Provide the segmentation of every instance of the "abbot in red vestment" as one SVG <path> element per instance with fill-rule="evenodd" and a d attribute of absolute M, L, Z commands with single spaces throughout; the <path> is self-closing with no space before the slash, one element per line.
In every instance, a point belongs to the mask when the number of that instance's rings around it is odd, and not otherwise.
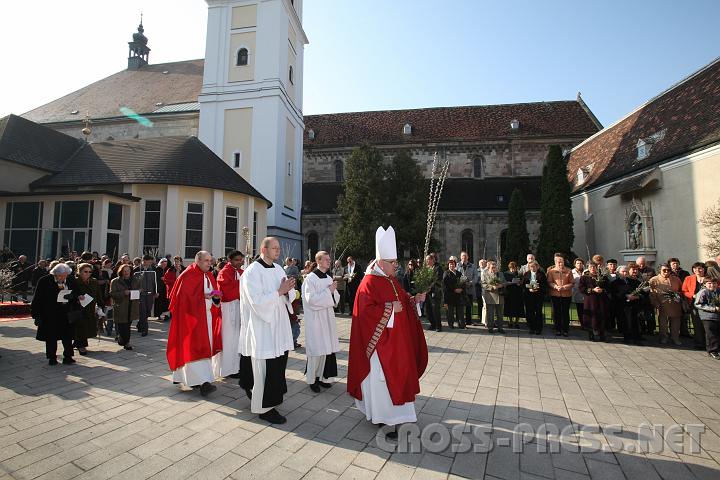
<path fill-rule="evenodd" d="M 428 361 L 428 351 L 422 327 L 417 315 L 413 298 L 406 292 L 395 277 L 386 277 L 375 274 L 364 275 L 357 291 L 352 317 L 347 384 L 348 394 L 359 400 L 363 400 L 361 385 L 370 372 L 370 361 L 373 351 L 377 351 L 386 381 L 391 400 L 394 405 L 401 405 L 415 400 L 415 396 L 420 392 L 419 379 L 424 372 Z M 384 328 L 379 336 L 375 335 L 381 320 L 387 321 L 392 308 L 392 302 L 397 301 L 395 291 L 403 305 L 403 312 L 395 313 L 393 328 Z M 372 348 L 371 341 L 376 345 Z"/>
<path fill-rule="evenodd" d="M 204 289 L 204 278 L 209 279 L 213 290 L 217 289 L 217 284 L 213 275 L 209 272 L 205 273 L 194 263 L 185 269 L 175 282 L 170 295 L 170 311 L 172 315 L 168 338 L 166 354 L 170 369 L 174 371 L 188 363 L 202 359 L 209 359 L 222 350 L 221 325 L 221 308 L 215 304 L 211 306 L 213 346 L 212 353 L 210 347 L 210 340 L 208 336 L 207 312 Z"/>

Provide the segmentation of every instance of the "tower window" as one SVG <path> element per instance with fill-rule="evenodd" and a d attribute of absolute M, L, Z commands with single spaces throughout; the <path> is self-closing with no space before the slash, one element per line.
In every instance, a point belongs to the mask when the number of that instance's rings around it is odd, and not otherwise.
<path fill-rule="evenodd" d="M 290 66 L 289 67 L 289 82 L 292 84 L 294 84 L 294 73 L 292 65 Z"/>
<path fill-rule="evenodd" d="M 242 153 L 238 151 L 234 153 L 234 162 L 233 164 L 234 168 L 241 168 L 242 162 Z"/>
<path fill-rule="evenodd" d="M 237 58 L 236 65 L 239 66 L 244 66 L 248 65 L 248 56 L 249 58 L 248 49 L 246 48 L 240 48 L 237 54 Z"/>

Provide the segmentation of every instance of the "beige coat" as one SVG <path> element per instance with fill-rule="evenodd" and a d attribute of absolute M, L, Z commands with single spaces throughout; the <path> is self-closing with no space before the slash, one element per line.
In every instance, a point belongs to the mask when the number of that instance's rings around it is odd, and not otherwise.
<path fill-rule="evenodd" d="M 672 291 L 680 293 L 681 287 L 681 283 L 679 279 L 672 275 L 667 278 L 663 278 L 660 274 L 648 280 L 651 288 L 650 297 L 653 306 L 660 309 L 660 313 L 670 318 L 678 318 L 682 316 L 682 304 L 677 302 L 668 301 L 666 297 L 662 293 Z"/>

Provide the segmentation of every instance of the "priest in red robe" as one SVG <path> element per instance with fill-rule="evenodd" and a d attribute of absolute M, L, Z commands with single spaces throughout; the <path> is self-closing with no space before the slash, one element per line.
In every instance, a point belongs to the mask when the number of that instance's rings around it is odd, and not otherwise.
<path fill-rule="evenodd" d="M 194 263 L 183 271 L 176 281 L 170 294 L 170 308 L 172 319 L 169 331 L 166 355 L 169 366 L 173 373 L 173 382 L 199 389 L 204 397 L 217 389 L 212 383 L 221 373 L 222 349 L 220 296 L 214 276 L 210 272 L 212 257 L 209 252 L 201 251 L 196 254 Z"/>
<path fill-rule="evenodd" d="M 416 395 L 420 392 L 419 379 L 425 371 L 428 359 L 427 347 L 422 327 L 417 315 L 415 303 L 424 301 L 424 293 L 411 297 L 403 288 L 395 276 L 398 264 L 394 229 L 390 226 L 387 231 L 380 226 L 376 233 L 376 260 L 370 264 L 357 291 L 353 310 L 350 343 L 347 387 L 350 395 L 355 398 L 358 409 L 363 412 L 368 420 L 375 424 L 397 425 L 403 423 L 417 422 L 414 402 Z M 391 432 L 388 436 L 396 436 L 397 432 Z"/>

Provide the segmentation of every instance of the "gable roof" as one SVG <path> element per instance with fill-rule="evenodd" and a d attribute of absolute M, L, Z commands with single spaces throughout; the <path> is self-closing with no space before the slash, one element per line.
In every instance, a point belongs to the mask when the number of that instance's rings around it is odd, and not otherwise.
<path fill-rule="evenodd" d="M 204 59 L 192 60 L 143 66 L 137 70 L 124 70 L 89 85 L 44 105 L 25 113 L 23 117 L 36 122 L 45 123 L 82 120 L 87 112 L 93 118 L 109 118 L 123 116 L 119 107 L 127 107 L 140 114 L 153 112 L 163 105 L 196 102 L 201 91 L 204 65 Z"/>
<path fill-rule="evenodd" d="M 82 141 L 74 138 L 50 128 L 11 114 L 0 120 L 0 159 L 6 160 L 26 166 L 52 172 L 60 171 L 68 158 L 82 146 Z"/>
<path fill-rule="evenodd" d="M 127 140 L 109 141 L 87 144 L 72 157 L 60 172 L 41 178 L 30 185 L 31 189 L 43 189 L 88 186 L 104 186 L 122 184 L 164 184 L 190 186 L 222 190 L 245 194 L 264 200 L 271 206 L 270 202 L 196 137 L 174 136 Z"/>
<path fill-rule="evenodd" d="M 600 185 L 674 158 L 680 155 L 720 141 L 720 57 L 708 65 L 659 95 L 607 128 L 573 148 L 568 158 L 568 174 L 571 181 L 575 182 L 578 169 L 585 169 L 586 178 L 583 184 L 575 187 L 577 191 Z M 638 160 L 638 140 L 643 141 L 649 149 L 648 156 Z"/>
<path fill-rule="evenodd" d="M 575 101 L 563 101 L 475 106 L 447 107 L 401 110 L 355 112 L 305 116 L 304 147 L 355 146 L 366 142 L 372 144 L 397 144 L 436 141 L 504 139 L 509 137 L 522 138 L 566 136 L 588 137 L 603 128 L 581 99 Z M 511 130 L 510 122 L 515 119 L 519 120 L 519 130 Z M 410 123 L 412 131 L 410 135 L 403 134 L 403 126 Z M 312 140 L 307 135 L 312 129 L 315 136 Z"/>
<path fill-rule="evenodd" d="M 540 199 L 541 177 L 498 177 L 485 179 L 469 178 L 450 178 L 446 179 L 438 210 L 445 211 L 507 210 L 512 192 L 515 188 L 519 188 L 523 193 L 525 205 L 528 210 L 538 210 L 540 206 Z M 342 194 L 344 190 L 343 182 L 315 182 L 303 184 L 303 197 L 302 214 L 336 214 L 338 196 Z"/>

